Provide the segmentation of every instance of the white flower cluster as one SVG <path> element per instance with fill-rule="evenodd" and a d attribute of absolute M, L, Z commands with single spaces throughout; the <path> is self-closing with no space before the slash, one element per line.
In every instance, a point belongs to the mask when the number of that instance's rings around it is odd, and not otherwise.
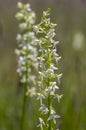
<path fill-rule="evenodd" d="M 20 2 L 18 3 L 18 7 L 20 10 L 16 15 L 17 20 L 21 23 L 19 23 L 19 28 L 20 32 L 17 36 L 17 39 L 16 37 L 18 44 L 18 49 L 15 50 L 18 60 L 18 67 L 17 72 L 18 72 L 21 79 L 21 82 L 25 83 L 30 84 L 31 87 L 32 85 L 36 83 L 35 82 L 36 76 L 35 77 L 34 73 L 38 67 L 37 56 L 38 55 L 37 52 L 37 43 L 36 41 L 37 39 L 33 30 L 33 25 L 34 27 L 36 17 L 34 12 L 31 9 L 29 4 L 27 4 L 25 5 Z M 31 92 L 32 92 L 33 90 L 35 95 L 35 90 L 34 88 Z M 28 93 L 30 93 L 30 92 L 29 90 Z"/>
<path fill-rule="evenodd" d="M 57 83 L 59 84 L 62 74 L 59 74 L 57 73 L 58 69 L 58 62 L 61 58 L 57 53 L 56 45 L 58 44 L 58 41 L 56 41 L 53 39 L 55 35 L 55 31 L 54 27 L 57 25 L 52 23 L 51 24 L 49 16 L 50 14 L 50 9 L 47 9 L 49 10 L 43 12 L 43 16 L 41 22 L 34 28 L 37 34 L 41 34 L 41 37 L 37 40 L 40 47 L 39 51 L 39 55 L 38 59 L 39 63 L 39 79 L 38 84 L 40 91 L 37 95 L 39 96 L 37 98 L 40 102 L 40 106 L 39 110 L 41 113 L 41 115 L 46 115 L 47 119 L 45 118 L 44 120 L 41 116 L 39 119 L 39 123 L 38 127 L 39 127 L 43 130 L 44 127 L 47 126 L 49 130 L 54 130 L 54 128 L 51 128 L 53 123 L 53 125 L 56 124 L 56 118 L 59 118 L 60 116 L 56 114 L 56 112 L 53 107 L 53 102 L 54 98 L 57 98 L 59 103 L 62 96 L 57 93 L 59 88 L 57 84 Z"/>

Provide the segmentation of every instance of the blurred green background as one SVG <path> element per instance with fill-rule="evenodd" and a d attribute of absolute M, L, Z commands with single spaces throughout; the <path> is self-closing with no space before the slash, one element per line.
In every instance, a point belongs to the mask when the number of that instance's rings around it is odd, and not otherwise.
<path fill-rule="evenodd" d="M 60 91 L 60 92 L 64 94 L 63 99 L 62 99 L 60 104 L 56 105 L 56 109 L 59 115 L 61 115 L 61 118 L 59 122 L 59 126 L 61 130 L 86 130 L 86 0 L 22 0 L 23 4 L 29 2 L 31 5 L 32 9 L 36 12 L 37 16 L 37 24 L 40 20 L 40 18 L 42 14 L 42 11 L 47 9 L 49 6 L 51 9 L 51 17 L 53 22 L 58 24 L 56 29 L 56 33 L 57 35 L 56 39 L 60 41 L 60 43 L 57 49 L 59 54 L 63 57 L 60 63 L 60 70 L 63 74 L 63 76 L 61 80 Z M 16 18 L 15 20 L 15 15 L 17 11 L 17 7 L 16 7 L 18 0 L 0 0 L 0 130 L 19 130 L 19 125 L 21 113 L 22 97 L 22 86 L 17 84 L 19 84 L 18 76 L 16 72 L 17 65 L 16 56 L 14 52 L 14 51 L 17 46 L 16 40 L 16 36 L 18 32 L 18 24 Z M 28 107 L 26 117 L 25 126 L 25 130 L 35 130 L 39 128 L 36 128 L 36 127 L 38 119 L 38 105 L 35 101 L 35 99 L 28 99 Z"/>

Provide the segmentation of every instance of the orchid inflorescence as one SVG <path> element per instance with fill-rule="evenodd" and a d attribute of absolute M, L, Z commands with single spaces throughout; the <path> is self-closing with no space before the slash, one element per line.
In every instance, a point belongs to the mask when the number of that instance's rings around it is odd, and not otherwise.
<path fill-rule="evenodd" d="M 50 9 L 47 9 L 49 10 L 43 12 L 43 15 L 40 24 L 38 24 L 35 28 L 36 33 L 39 34 L 38 43 L 40 49 L 39 50 L 39 55 L 38 59 L 39 63 L 39 77 L 38 81 L 39 91 L 37 94 L 38 96 L 37 98 L 40 102 L 40 106 L 39 110 L 41 114 L 40 114 L 38 127 L 42 128 L 41 129 L 41 130 L 45 130 L 46 127 L 49 130 L 55 130 L 54 125 L 55 123 L 56 125 L 56 119 L 60 117 L 61 116 L 57 115 L 55 110 L 53 106 L 53 101 L 56 97 L 58 100 L 59 103 L 61 96 L 63 95 L 59 95 L 57 92 L 59 88 L 57 84 L 58 81 L 58 85 L 59 84 L 62 74 L 58 74 L 58 62 L 61 58 L 57 53 L 57 48 L 56 50 L 57 45 L 59 42 L 53 39 L 56 34 L 55 35 L 55 30 L 56 24 L 54 24 L 51 22 L 49 17 L 50 13 Z M 44 119 L 42 118 L 43 116 L 44 118 Z M 44 116 L 45 114 L 45 118 Z"/>
<path fill-rule="evenodd" d="M 36 79 L 35 81 L 36 76 L 34 75 L 34 71 L 36 71 L 38 67 L 37 56 L 37 43 L 36 41 L 37 39 L 33 30 L 33 26 L 34 26 L 36 20 L 36 16 L 34 12 L 31 9 L 29 4 L 27 4 L 25 5 L 20 2 L 18 4 L 18 8 L 21 10 L 17 13 L 16 17 L 19 22 L 20 22 L 19 27 L 20 33 L 17 35 L 18 49 L 16 49 L 16 53 L 18 58 L 18 67 L 17 72 L 18 72 L 21 79 L 22 84 L 27 82 L 27 84 L 29 84 L 29 87 L 33 85 L 34 86 Z M 27 86 L 27 90 L 26 94 L 27 94 L 32 91 L 29 88 L 28 90 L 28 85 Z M 34 88 L 31 89 L 35 90 L 35 86 Z"/>
<path fill-rule="evenodd" d="M 25 4 L 25 5 L 20 2 L 18 2 L 18 5 L 19 11 L 16 15 L 16 17 L 19 22 L 19 29 L 20 33 L 18 34 L 16 40 L 17 38 L 18 45 L 18 49 L 15 50 L 18 60 L 18 67 L 17 71 L 19 75 L 20 79 L 20 82 L 22 82 L 24 86 L 24 93 L 23 100 L 21 117 L 20 130 L 24 130 L 25 115 L 26 111 L 27 98 L 28 94 L 29 96 L 33 96 L 36 95 L 36 86 L 35 88 L 36 84 L 36 71 L 38 67 L 37 54 L 38 56 L 37 51 L 37 41 L 36 43 L 37 38 L 36 38 L 34 30 L 33 32 L 33 27 L 35 23 L 36 18 L 35 14 L 31 9 L 29 4 Z"/>

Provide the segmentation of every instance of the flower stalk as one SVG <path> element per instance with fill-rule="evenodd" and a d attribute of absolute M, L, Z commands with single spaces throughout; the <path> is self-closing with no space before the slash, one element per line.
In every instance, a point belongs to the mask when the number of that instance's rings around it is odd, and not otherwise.
<path fill-rule="evenodd" d="M 18 5 L 19 11 L 16 15 L 17 20 L 21 23 L 19 23 L 19 28 L 20 32 L 17 36 L 18 47 L 15 51 L 17 56 L 18 62 L 18 67 L 17 71 L 20 77 L 20 81 L 23 83 L 24 87 L 24 93 L 22 109 L 21 120 L 20 130 L 24 130 L 24 126 L 25 118 L 26 108 L 28 94 L 30 96 L 32 96 L 36 94 L 35 90 L 36 82 L 36 77 L 34 73 L 36 73 L 37 67 L 38 69 L 37 54 L 38 56 L 37 51 L 37 43 L 36 41 L 37 39 L 33 30 L 33 27 L 35 23 L 36 18 L 35 14 L 31 9 L 29 4 L 25 4 L 25 5 L 20 2 L 18 2 Z"/>
<path fill-rule="evenodd" d="M 57 53 L 57 48 L 58 41 L 56 41 L 53 39 L 56 34 L 55 35 L 55 30 L 56 24 L 55 24 L 50 21 L 50 16 L 49 18 L 50 13 L 50 9 L 47 9 L 49 10 L 43 12 L 43 15 L 40 23 L 34 28 L 39 37 L 38 41 L 39 47 L 39 55 L 38 59 L 39 63 L 39 82 L 38 80 L 39 91 L 37 99 L 40 101 L 40 109 L 39 107 L 40 114 L 38 127 L 40 127 L 41 130 L 55 130 L 56 119 L 60 117 L 61 116 L 57 115 L 55 110 L 53 106 L 53 101 L 56 97 L 58 101 L 59 101 L 62 96 L 58 94 L 58 90 L 59 88 L 57 84 L 59 84 L 60 80 L 62 74 L 58 74 L 58 62 L 61 58 Z"/>

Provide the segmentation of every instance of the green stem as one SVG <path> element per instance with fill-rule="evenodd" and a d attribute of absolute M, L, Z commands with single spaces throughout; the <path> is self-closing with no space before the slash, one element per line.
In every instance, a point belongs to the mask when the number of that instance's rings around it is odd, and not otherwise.
<path fill-rule="evenodd" d="M 48 98 L 48 110 L 49 108 L 48 118 L 51 114 L 51 110 L 52 104 L 51 95 L 49 93 Z M 47 47 L 48 57 L 48 68 L 50 68 L 51 60 L 50 52 L 49 51 Z M 52 123 L 50 119 L 49 121 L 49 125 L 48 130 L 52 130 Z M 50 84 L 50 79 L 48 77 L 48 88 Z"/>
<path fill-rule="evenodd" d="M 28 81 L 27 83 L 28 75 L 27 70 L 26 72 L 26 80 L 25 84 L 24 89 L 23 101 L 22 112 L 21 119 L 20 130 L 24 130 L 24 126 L 25 118 L 25 113 L 27 100 L 27 94 L 26 96 Z M 26 67 L 27 69 L 27 64 Z"/>
<path fill-rule="evenodd" d="M 49 111 L 48 118 L 51 114 L 51 98 L 49 93 L 48 100 L 48 107 Z M 49 121 L 49 125 L 48 130 L 51 130 L 52 128 L 52 124 L 50 119 Z"/>
<path fill-rule="evenodd" d="M 22 112 L 21 121 L 20 130 L 24 130 L 24 125 L 25 115 L 26 103 L 27 95 L 26 97 L 27 85 L 25 83 L 24 94 L 23 101 Z"/>

